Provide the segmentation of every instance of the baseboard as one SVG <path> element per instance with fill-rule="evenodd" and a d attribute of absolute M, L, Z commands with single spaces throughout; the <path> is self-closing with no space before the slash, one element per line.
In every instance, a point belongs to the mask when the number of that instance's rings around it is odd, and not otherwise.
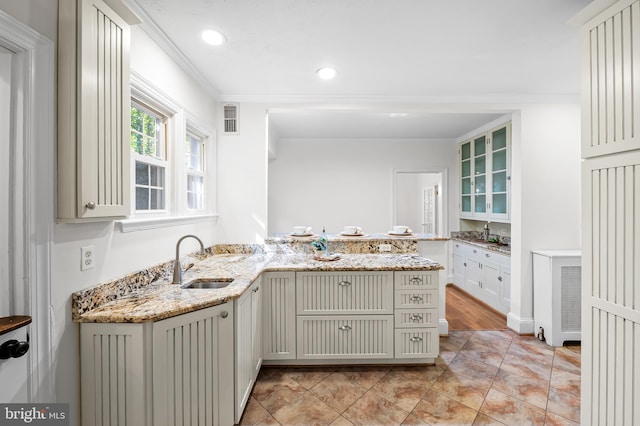
<path fill-rule="evenodd" d="M 509 312 L 507 316 L 507 326 L 519 334 L 524 335 L 532 335 L 534 332 L 534 318 L 529 318 L 523 319 L 513 312 Z"/>

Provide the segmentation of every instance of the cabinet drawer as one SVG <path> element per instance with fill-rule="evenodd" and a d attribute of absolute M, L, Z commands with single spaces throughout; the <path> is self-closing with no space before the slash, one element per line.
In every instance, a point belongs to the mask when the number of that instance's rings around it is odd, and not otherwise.
<path fill-rule="evenodd" d="M 393 277 L 392 272 L 378 272 L 342 272 L 338 273 L 312 272 L 296 273 L 296 286 L 297 314 L 302 315 L 355 314 L 393 314 Z"/>
<path fill-rule="evenodd" d="M 405 309 L 395 310 L 394 319 L 395 328 L 408 328 L 431 327 L 436 327 L 438 324 L 438 310 L 434 308 L 429 309 Z"/>
<path fill-rule="evenodd" d="M 438 292 L 437 288 L 432 290 L 395 290 L 395 308 L 405 309 L 426 308 L 438 308 Z"/>
<path fill-rule="evenodd" d="M 298 316 L 297 321 L 297 349 L 298 359 L 332 359 L 393 358 L 393 315 L 361 315 L 335 316 Z"/>
<path fill-rule="evenodd" d="M 432 328 L 400 329 L 395 329 L 395 358 L 436 358 L 439 352 L 439 335 L 437 327 Z"/>
<path fill-rule="evenodd" d="M 395 289 L 436 289 L 438 284 L 438 277 L 439 271 L 404 271 L 400 272 L 395 272 L 394 279 Z"/>

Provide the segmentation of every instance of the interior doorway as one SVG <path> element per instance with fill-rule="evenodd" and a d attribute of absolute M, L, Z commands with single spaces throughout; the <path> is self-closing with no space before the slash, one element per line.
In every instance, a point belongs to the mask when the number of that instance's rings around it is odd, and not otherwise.
<path fill-rule="evenodd" d="M 394 225 L 405 225 L 410 227 L 414 232 L 442 235 L 447 233 L 445 222 L 446 218 L 444 177 L 444 172 L 416 171 L 394 171 Z"/>

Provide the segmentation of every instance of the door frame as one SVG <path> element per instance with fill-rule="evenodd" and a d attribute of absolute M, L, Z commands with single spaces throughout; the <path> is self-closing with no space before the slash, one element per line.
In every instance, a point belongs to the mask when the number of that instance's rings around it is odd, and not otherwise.
<path fill-rule="evenodd" d="M 397 212 L 398 174 L 439 174 L 441 179 L 441 183 L 439 186 L 439 192 L 441 196 L 441 203 L 439 203 L 439 213 L 442 226 L 438 231 L 438 235 L 445 236 L 449 234 L 449 229 L 448 218 L 449 214 L 448 197 L 449 188 L 448 187 L 448 168 L 437 168 L 426 170 L 402 169 L 392 169 L 392 175 L 393 183 L 392 189 L 393 193 L 392 206 L 392 226 L 396 224 Z"/>
<path fill-rule="evenodd" d="M 53 42 L 0 9 L 0 45 L 13 53 L 12 62 L 10 143 L 12 167 L 10 178 L 14 187 L 11 217 L 12 238 L 15 249 L 10 253 L 14 299 L 33 319 L 30 325 L 33 337 L 28 355 L 30 375 L 28 385 L 30 402 L 55 402 L 53 371 L 53 354 L 51 313 L 51 254 L 53 243 L 55 215 L 55 176 L 54 171 L 55 149 L 55 51 Z"/>

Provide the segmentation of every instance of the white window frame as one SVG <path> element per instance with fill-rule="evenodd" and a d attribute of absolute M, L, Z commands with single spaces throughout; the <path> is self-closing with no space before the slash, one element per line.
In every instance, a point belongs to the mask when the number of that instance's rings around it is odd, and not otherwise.
<path fill-rule="evenodd" d="M 165 210 L 135 211 L 129 219 L 116 221 L 121 232 L 130 232 L 193 223 L 217 221 L 215 189 L 216 152 L 216 133 L 203 124 L 167 95 L 132 70 L 131 75 L 131 100 L 167 118 L 165 144 L 167 165 L 165 171 Z M 187 210 L 187 169 L 185 165 L 185 152 L 184 148 L 187 129 L 206 140 L 206 146 L 204 150 L 204 170 L 205 188 L 203 210 Z M 135 209 L 135 160 L 141 158 L 146 163 L 153 164 L 153 158 L 132 152 L 131 166 L 132 170 L 132 204 Z"/>

